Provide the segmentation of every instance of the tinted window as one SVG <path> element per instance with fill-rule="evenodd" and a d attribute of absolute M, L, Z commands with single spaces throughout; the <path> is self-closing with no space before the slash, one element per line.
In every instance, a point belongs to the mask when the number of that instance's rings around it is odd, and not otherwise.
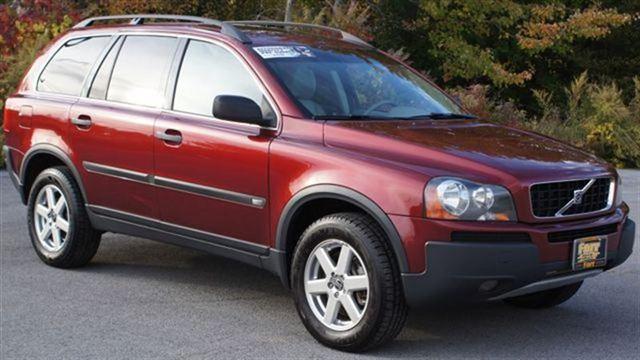
<path fill-rule="evenodd" d="M 109 82 L 114 64 L 123 39 L 119 39 L 117 43 L 110 49 L 108 54 L 104 59 L 94 79 L 89 93 L 89 97 L 99 99 L 105 99 Z"/>
<path fill-rule="evenodd" d="M 168 37 L 136 36 L 128 36 L 124 41 L 114 66 L 107 94 L 107 99 L 120 102 L 155 107 L 163 105 L 165 87 L 172 60 L 174 55 L 177 39 Z"/>
<path fill-rule="evenodd" d="M 99 56 L 110 40 L 110 37 L 93 37 L 91 38 L 73 39 L 64 44 L 56 53 L 49 62 L 41 74 L 37 86 L 37 90 L 39 91 L 56 93 L 77 96 L 81 93 L 83 83 L 85 78 Z"/>
<path fill-rule="evenodd" d="M 233 54 L 221 47 L 210 43 L 191 40 L 188 45 L 179 73 L 174 101 L 174 110 L 209 116 L 212 116 L 212 110 L 214 98 L 219 95 L 233 95 L 246 97 L 255 101 L 262 109 L 264 119 L 275 121 L 275 115 L 272 110 L 257 83 L 245 67 Z"/>

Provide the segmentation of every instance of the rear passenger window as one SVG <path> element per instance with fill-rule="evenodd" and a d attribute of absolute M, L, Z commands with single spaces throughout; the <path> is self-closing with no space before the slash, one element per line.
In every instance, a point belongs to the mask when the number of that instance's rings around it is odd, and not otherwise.
<path fill-rule="evenodd" d="M 66 43 L 58 50 L 45 67 L 39 78 L 38 83 L 36 88 L 38 91 L 77 96 L 81 94 L 83 84 L 87 75 L 97 59 L 110 40 L 110 37 L 95 37 L 75 39 L 71 40 Z"/>
<path fill-rule="evenodd" d="M 107 55 L 102 62 L 94 78 L 89 94 L 90 98 L 105 100 L 110 78 L 111 78 L 111 73 L 119 50 L 123 39 L 121 37 L 112 47 Z"/>
<path fill-rule="evenodd" d="M 113 101 L 153 107 L 159 107 L 163 105 L 164 93 L 168 75 L 177 44 L 177 38 L 154 36 L 128 36 L 124 41 L 116 60 L 111 76 L 106 98 Z"/>
<path fill-rule="evenodd" d="M 202 41 L 190 40 L 182 62 L 176 86 L 173 109 L 179 111 L 208 116 L 212 116 L 214 98 L 219 95 L 233 95 L 246 97 L 253 100 L 261 107 L 264 119 L 275 121 L 275 115 L 257 83 L 242 63 L 231 53 L 222 47 Z"/>

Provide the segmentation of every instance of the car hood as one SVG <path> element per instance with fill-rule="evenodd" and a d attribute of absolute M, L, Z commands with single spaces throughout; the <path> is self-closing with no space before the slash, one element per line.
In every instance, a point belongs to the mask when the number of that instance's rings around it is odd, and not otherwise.
<path fill-rule="evenodd" d="M 473 120 L 426 120 L 422 121 L 330 121 L 325 124 L 325 141 L 327 146 L 354 151 L 364 156 L 371 156 L 404 164 L 423 171 L 430 176 L 447 175 L 457 175 L 479 180 L 508 179 L 529 183 L 558 179 L 577 178 L 610 174 L 615 171 L 611 166 L 594 156 L 567 144 L 541 135 L 509 127 Z"/>

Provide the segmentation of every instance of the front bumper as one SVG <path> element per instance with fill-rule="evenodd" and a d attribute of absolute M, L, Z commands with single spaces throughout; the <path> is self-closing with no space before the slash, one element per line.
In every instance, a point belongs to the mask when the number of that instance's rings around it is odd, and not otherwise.
<path fill-rule="evenodd" d="M 416 306 L 455 301 L 475 301 L 492 300 L 539 291 L 572 283 L 597 274 L 602 271 L 594 271 L 572 272 L 570 261 L 540 263 L 537 245 L 533 243 L 472 243 L 440 242 L 430 241 L 425 244 L 426 260 L 426 269 L 423 273 L 402 275 L 405 297 L 410 306 Z M 608 250 L 606 267 L 599 270 L 608 270 L 623 263 L 631 254 L 635 235 L 635 223 L 628 218 L 624 223 L 617 250 Z"/>

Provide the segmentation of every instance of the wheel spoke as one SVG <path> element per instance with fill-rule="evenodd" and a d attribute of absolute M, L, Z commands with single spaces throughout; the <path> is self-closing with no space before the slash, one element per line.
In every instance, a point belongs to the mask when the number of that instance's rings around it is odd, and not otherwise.
<path fill-rule="evenodd" d="M 303 284 L 307 302 L 316 318 L 327 328 L 337 331 L 346 331 L 356 326 L 361 320 L 367 310 L 369 294 L 369 279 L 365 265 L 358 251 L 347 242 L 337 239 L 327 239 L 318 244 L 307 258 L 304 273 Z"/>
<path fill-rule="evenodd" d="M 62 217 L 58 216 L 56 219 L 56 225 L 58 229 L 63 231 L 66 233 L 68 233 L 69 229 L 69 225 L 68 221 L 64 220 Z"/>
<path fill-rule="evenodd" d="M 356 322 L 360 319 L 361 315 L 360 311 L 351 295 L 347 294 L 341 298 L 341 303 L 347 314 L 352 321 Z"/>
<path fill-rule="evenodd" d="M 324 294 L 328 292 L 327 282 L 326 279 L 322 279 L 318 280 L 310 280 L 306 282 L 305 287 L 306 292 L 312 294 Z"/>
<path fill-rule="evenodd" d="M 335 298 L 333 296 L 329 296 L 327 302 L 325 314 L 324 319 L 327 323 L 332 324 L 334 323 L 337 317 L 339 311 L 340 305 L 339 301 Z"/>
<path fill-rule="evenodd" d="M 347 291 L 360 291 L 368 289 L 368 279 L 366 275 L 357 275 L 355 276 L 346 276 L 344 279 L 344 286 Z"/>
<path fill-rule="evenodd" d="M 36 210 L 37 214 L 41 216 L 46 218 L 48 214 L 49 210 L 44 205 L 40 204 L 36 204 Z"/>
<path fill-rule="evenodd" d="M 36 198 L 34 210 L 35 229 L 36 235 L 42 247 L 47 251 L 59 251 L 64 246 L 65 240 L 68 235 L 70 228 L 69 210 L 67 202 L 62 191 L 55 184 L 49 183 L 41 188 Z"/>
<path fill-rule="evenodd" d="M 316 251 L 315 255 L 326 276 L 330 276 L 332 272 L 336 271 L 335 270 L 335 267 L 332 260 L 327 252 L 324 248 L 320 248 Z"/>
<path fill-rule="evenodd" d="M 350 246 L 343 245 L 340 250 L 338 261 L 336 268 L 337 273 L 342 275 L 347 274 L 350 268 L 352 259 L 353 257 L 353 253 L 349 247 Z"/>
<path fill-rule="evenodd" d="M 47 187 L 45 191 L 46 195 L 47 202 L 47 206 L 50 210 L 51 209 L 55 206 L 55 198 L 53 190 L 51 187 Z"/>
<path fill-rule="evenodd" d="M 55 210 L 56 215 L 60 215 L 64 209 L 66 204 L 66 203 L 63 196 L 61 196 L 56 203 L 54 207 L 54 212 Z"/>
<path fill-rule="evenodd" d="M 50 225 L 46 224 L 45 223 L 42 227 L 41 231 L 38 234 L 38 236 L 41 241 L 45 241 L 51 234 L 52 230 Z"/>
<path fill-rule="evenodd" d="M 61 236 L 60 231 L 56 226 L 52 226 L 51 228 L 51 232 L 53 241 L 53 245 L 58 248 L 61 244 Z"/>

